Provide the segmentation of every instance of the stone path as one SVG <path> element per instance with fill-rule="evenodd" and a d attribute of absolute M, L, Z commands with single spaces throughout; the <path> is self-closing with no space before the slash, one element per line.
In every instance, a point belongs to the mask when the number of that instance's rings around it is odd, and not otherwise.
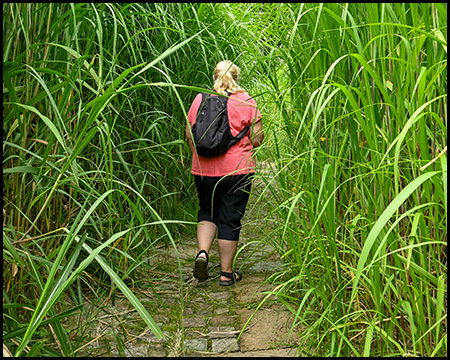
<path fill-rule="evenodd" d="M 281 304 L 274 295 L 270 295 L 260 307 L 261 301 L 275 288 L 266 279 L 283 265 L 276 251 L 268 245 L 260 241 L 270 225 L 265 219 L 256 220 L 251 214 L 255 211 L 253 203 L 256 197 L 251 195 L 241 233 L 235 267 L 243 272 L 243 280 L 236 285 L 225 287 L 219 285 L 220 265 L 216 240 L 209 253 L 209 280 L 200 283 L 192 277 L 192 272 L 196 250 L 196 239 L 184 239 L 178 249 L 178 259 L 173 248 L 157 250 L 140 272 L 139 283 L 131 287 L 165 334 L 165 338 L 160 340 L 152 333 L 128 301 L 117 291 L 115 297 L 87 320 L 91 325 L 89 334 L 90 342 L 84 344 L 78 356 L 166 356 L 239 357 L 298 356 L 297 352 L 300 331 L 296 328 L 290 333 L 293 317 Z M 263 206 L 258 206 L 259 217 L 264 216 L 261 212 Z M 180 281 L 180 275 L 184 281 Z"/>
<path fill-rule="evenodd" d="M 193 286 L 187 290 L 194 294 L 185 304 L 183 315 L 185 331 L 184 349 L 186 354 L 212 356 L 216 354 L 234 356 L 273 356 L 277 355 L 286 356 L 295 354 L 295 341 L 287 339 L 290 316 L 287 311 L 283 310 L 274 300 L 274 296 L 269 297 L 260 309 L 255 313 L 257 307 L 265 296 L 264 292 L 270 291 L 272 286 L 264 281 L 272 274 L 273 269 L 282 265 L 272 248 L 266 246 L 259 250 L 257 245 L 249 244 L 241 251 L 236 262 L 237 267 L 243 271 L 244 279 L 234 286 L 228 287 L 219 286 L 220 264 L 212 252 L 210 256 L 211 267 L 209 280 L 203 283 L 194 282 Z M 238 258 L 249 259 L 243 263 Z M 251 321 L 246 325 L 251 316 Z"/>
<path fill-rule="evenodd" d="M 176 257 L 172 250 L 161 250 L 159 254 L 152 259 L 154 266 L 146 280 L 132 290 L 148 310 L 165 334 L 165 339 L 159 341 L 145 324 L 126 298 L 118 292 L 113 302 L 101 309 L 90 321 L 92 325 L 90 334 L 91 342 L 80 351 L 79 356 L 131 356 L 135 357 L 154 356 L 183 356 L 224 357 L 255 356 L 262 357 L 275 356 L 292 357 L 296 355 L 298 337 L 296 330 L 288 337 L 292 319 L 291 314 L 280 305 L 273 295 L 255 312 L 261 301 L 274 286 L 265 281 L 282 263 L 272 248 L 255 243 L 240 242 L 235 268 L 243 271 L 243 280 L 236 285 L 225 287 L 219 285 L 220 268 L 216 242 L 210 253 L 209 279 L 201 283 L 191 277 L 194 257 L 196 252 L 194 241 L 180 249 L 180 260 L 184 279 L 192 278 L 190 282 L 186 280 L 181 288 Z M 152 282 L 155 292 L 151 289 Z"/>

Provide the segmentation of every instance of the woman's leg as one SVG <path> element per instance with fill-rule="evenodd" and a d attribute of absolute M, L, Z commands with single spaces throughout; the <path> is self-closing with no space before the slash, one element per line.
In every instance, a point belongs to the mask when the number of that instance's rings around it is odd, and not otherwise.
<path fill-rule="evenodd" d="M 200 221 L 197 226 L 197 234 L 198 248 L 197 253 L 202 250 L 205 250 L 209 254 L 212 243 L 215 238 L 217 231 L 217 225 L 212 222 L 208 221 Z M 203 252 L 200 256 L 207 257 Z"/>
<path fill-rule="evenodd" d="M 195 176 L 195 182 L 197 189 L 200 207 L 197 218 L 198 223 L 197 226 L 197 238 L 198 246 L 197 253 L 202 250 L 204 250 L 209 254 L 212 243 L 216 237 L 217 231 L 216 219 L 215 218 L 216 207 L 211 208 L 213 188 L 217 180 L 216 178 Z M 206 255 L 202 252 L 201 256 L 206 257 Z"/>
<path fill-rule="evenodd" d="M 236 254 L 238 241 L 218 239 L 218 244 L 219 252 L 221 267 L 221 271 L 225 272 L 232 273 L 232 268 L 235 255 Z M 230 280 L 226 277 L 221 275 L 220 280 Z"/>
<path fill-rule="evenodd" d="M 241 226 L 241 221 L 245 212 L 251 188 L 251 175 L 238 175 L 224 179 L 223 184 L 224 189 L 220 200 L 220 204 L 217 217 L 218 227 L 218 244 L 222 272 L 232 273 L 233 269 L 233 262 L 236 254 Z M 228 280 L 230 279 L 222 275 L 219 280 Z M 237 280 L 238 275 L 235 275 Z"/>

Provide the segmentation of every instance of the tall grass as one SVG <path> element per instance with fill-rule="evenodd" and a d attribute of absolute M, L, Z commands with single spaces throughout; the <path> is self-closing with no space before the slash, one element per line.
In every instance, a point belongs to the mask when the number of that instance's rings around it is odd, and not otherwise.
<path fill-rule="evenodd" d="M 276 186 L 273 214 L 280 220 L 276 233 L 268 237 L 286 261 L 286 267 L 272 276 L 283 285 L 278 297 L 289 303 L 297 323 L 308 325 L 299 352 L 331 356 L 406 355 L 434 356 L 446 354 L 447 212 L 447 167 L 446 163 L 447 119 L 447 89 L 446 4 L 361 4 L 304 4 L 260 5 L 260 11 L 271 14 L 273 18 L 251 25 L 260 30 L 264 53 L 259 59 L 259 67 L 269 80 L 260 86 L 269 90 L 264 93 L 266 117 L 274 123 L 270 146 L 274 177 L 267 184 L 267 192 Z"/>
<path fill-rule="evenodd" d="M 50 3 L 32 4 L 4 3 L 3 8 L 3 165 L 4 322 L 3 331 L 5 345 L 17 356 L 56 355 L 72 356 L 78 354 L 60 320 L 77 312 L 84 303 L 75 295 L 73 301 L 81 304 L 59 315 L 57 304 L 64 293 L 78 294 L 85 290 L 100 294 L 105 286 L 122 291 L 158 337 L 164 336 L 151 316 L 125 284 L 124 280 L 134 277 L 134 269 L 154 252 L 154 245 L 162 242 L 173 247 L 176 253 L 182 232 L 189 233 L 195 218 L 195 203 L 183 201 L 192 197 L 193 186 L 189 173 L 189 154 L 184 139 L 187 107 L 200 88 L 210 86 L 212 71 L 216 63 L 224 58 L 236 59 L 242 51 L 226 38 L 241 38 L 239 26 L 222 22 L 221 11 L 215 11 L 212 4 L 60 4 Z M 37 336 L 50 323 L 59 344 L 37 342 Z"/>

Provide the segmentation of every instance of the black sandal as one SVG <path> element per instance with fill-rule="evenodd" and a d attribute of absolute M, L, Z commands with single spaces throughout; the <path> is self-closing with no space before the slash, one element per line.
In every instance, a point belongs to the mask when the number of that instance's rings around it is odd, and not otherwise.
<path fill-rule="evenodd" d="M 208 269 L 207 269 L 209 258 L 208 254 L 205 250 L 201 250 L 196 254 L 195 264 L 193 272 L 194 277 L 200 281 L 204 281 L 208 279 Z M 204 257 L 198 256 L 203 253 L 206 255 L 206 260 Z"/>
<path fill-rule="evenodd" d="M 229 286 L 234 284 L 242 280 L 242 276 L 243 277 L 241 272 L 236 270 L 233 270 L 232 273 L 224 272 L 222 270 L 221 275 L 222 276 L 224 276 L 230 278 L 230 280 L 220 280 L 219 284 L 222 286 Z M 236 278 L 235 274 L 239 276 Z"/>

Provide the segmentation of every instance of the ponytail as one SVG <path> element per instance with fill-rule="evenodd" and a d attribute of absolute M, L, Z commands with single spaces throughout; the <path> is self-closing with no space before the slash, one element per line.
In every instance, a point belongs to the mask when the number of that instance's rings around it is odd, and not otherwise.
<path fill-rule="evenodd" d="M 214 83 L 214 90 L 218 93 L 225 95 L 227 95 L 227 92 L 232 93 L 240 91 L 244 92 L 244 90 L 238 86 L 238 81 L 240 70 L 235 64 L 228 60 L 225 60 L 218 63 L 215 69 L 213 77 Z"/>

